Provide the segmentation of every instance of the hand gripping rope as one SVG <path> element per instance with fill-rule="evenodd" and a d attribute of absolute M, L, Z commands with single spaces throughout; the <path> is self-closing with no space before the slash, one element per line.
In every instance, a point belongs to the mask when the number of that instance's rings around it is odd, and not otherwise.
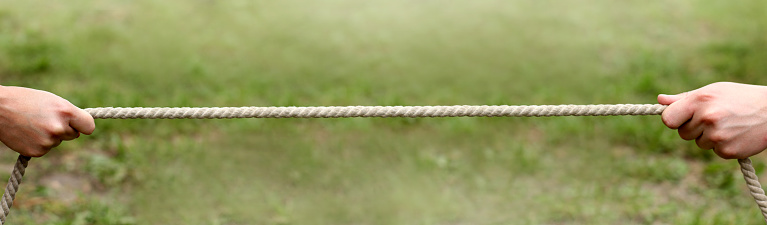
<path fill-rule="evenodd" d="M 328 107 L 269 107 L 173 108 L 94 108 L 84 109 L 97 119 L 218 119 L 241 118 L 338 118 L 361 117 L 540 117 L 563 116 L 608 116 L 631 115 L 660 115 L 666 107 L 662 105 L 642 104 L 619 104 L 615 105 L 577 105 L 485 106 L 350 106 Z M 0 203 L 0 224 L 4 224 L 14 199 L 30 157 L 19 156 Z M 767 222 L 767 197 L 759 182 L 754 168 L 751 163 L 750 159 L 739 159 L 738 161 L 750 192 Z"/>

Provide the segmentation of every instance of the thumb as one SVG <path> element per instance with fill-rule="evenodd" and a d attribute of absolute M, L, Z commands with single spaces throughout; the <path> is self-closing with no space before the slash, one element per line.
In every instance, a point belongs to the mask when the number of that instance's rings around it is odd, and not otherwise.
<path fill-rule="evenodd" d="M 683 99 L 686 95 L 688 93 L 680 93 L 682 94 L 672 95 L 668 95 L 662 94 L 658 95 L 657 99 L 659 104 L 665 105 L 669 105 L 679 100 Z"/>
<path fill-rule="evenodd" d="M 74 107 L 73 112 L 74 110 L 73 117 L 69 121 L 69 125 L 73 128 L 81 133 L 88 135 L 92 134 L 95 129 L 95 123 L 93 117 L 87 112 L 81 109 Z"/>

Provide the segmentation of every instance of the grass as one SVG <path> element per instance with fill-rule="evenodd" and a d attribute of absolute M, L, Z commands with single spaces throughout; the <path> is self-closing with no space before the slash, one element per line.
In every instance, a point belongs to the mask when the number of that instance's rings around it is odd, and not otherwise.
<path fill-rule="evenodd" d="M 653 103 L 657 94 L 682 92 L 721 80 L 765 84 L 767 52 L 765 4 L 759 1 L 721 2 L 707 0 L 546 2 L 540 1 L 506 1 L 436 2 L 331 0 L 327 1 L 100 1 L 78 0 L 65 3 L 45 1 L 0 2 L 0 84 L 25 86 L 55 92 L 83 108 L 109 106 L 243 106 L 537 104 Z M 580 118 L 299 119 L 223 120 L 99 120 L 96 134 L 65 144 L 44 158 L 33 160 L 10 220 L 18 224 L 759 224 L 761 219 L 733 162 L 721 160 L 679 139 L 655 117 Z M 61 177 L 72 177 L 86 185 L 67 188 Z M 14 154 L 8 151 L 0 157 L 10 165 Z M 763 157 L 756 157 L 757 167 L 764 167 Z"/>

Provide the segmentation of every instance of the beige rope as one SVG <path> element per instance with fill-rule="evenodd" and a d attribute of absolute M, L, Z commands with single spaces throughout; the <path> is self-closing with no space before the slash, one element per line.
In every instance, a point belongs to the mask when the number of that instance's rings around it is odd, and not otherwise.
<path fill-rule="evenodd" d="M 317 107 L 230 107 L 172 108 L 90 108 L 84 109 L 96 119 L 217 119 L 240 118 L 337 118 L 360 117 L 537 117 L 560 116 L 607 116 L 630 115 L 660 115 L 666 107 L 662 105 L 642 104 L 619 104 L 615 105 L 541 105 L 519 106 L 353 106 Z M 760 185 L 754 169 L 749 159 L 741 159 L 739 163 L 750 191 L 767 223 L 767 197 Z M 3 224 L 11 206 L 29 158 L 20 156 L 6 189 L 1 203 L 3 212 L 0 217 Z"/>
<path fill-rule="evenodd" d="M 738 161 L 740 165 L 742 173 L 747 184 L 749 190 L 751 194 L 755 200 L 767 224 L 767 197 L 764 191 L 761 186 L 750 159 L 746 158 L 747 159 L 739 159 Z"/>
<path fill-rule="evenodd" d="M 16 193 L 21 182 L 27 166 L 30 159 L 30 157 L 19 155 L 17 161 L 7 184 L 3 195 L 0 204 L 0 210 L 3 210 L 0 214 L 0 224 L 4 224 L 12 206 L 15 198 Z"/>
<path fill-rule="evenodd" d="M 603 116 L 626 115 L 659 115 L 666 107 L 661 105 L 639 104 L 620 104 L 616 105 L 573 105 L 489 106 L 355 106 L 307 107 L 233 107 L 173 108 L 85 108 L 94 118 L 107 119 L 221 119 L 232 118 L 336 118 L 359 117 L 536 117 L 559 116 Z"/>

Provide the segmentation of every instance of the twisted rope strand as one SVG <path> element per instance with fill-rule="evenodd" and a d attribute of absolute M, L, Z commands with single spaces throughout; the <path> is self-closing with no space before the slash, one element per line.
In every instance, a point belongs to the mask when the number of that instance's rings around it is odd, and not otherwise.
<path fill-rule="evenodd" d="M 660 115 L 666 107 L 662 105 L 644 104 L 619 104 L 615 105 L 561 105 L 497 106 L 342 106 L 320 107 L 235 107 L 165 108 L 90 108 L 84 109 L 96 119 L 219 119 L 242 118 L 337 118 L 360 117 L 539 117 L 562 116 L 607 116 L 630 115 Z M 19 156 L 17 162 L 2 199 L 1 205 L 0 224 L 4 224 L 5 219 L 9 212 L 25 170 L 29 157 Z M 761 187 L 754 169 L 749 159 L 740 159 L 739 163 L 750 192 L 767 222 L 767 196 Z"/>
<path fill-rule="evenodd" d="M 16 163 L 5 189 L 5 191 L 0 202 L 0 209 L 3 213 L 0 213 L 0 224 L 4 224 L 12 206 L 17 192 L 22 179 L 29 161 L 30 157 L 19 155 Z"/>
<path fill-rule="evenodd" d="M 740 165 L 742 173 L 747 184 L 749 190 L 751 194 L 755 200 L 767 224 L 767 197 L 764 190 L 762 188 L 750 159 L 746 158 L 747 159 L 739 159 L 738 161 Z"/>
<path fill-rule="evenodd" d="M 95 118 L 100 119 L 216 119 L 243 118 L 338 118 L 361 117 L 539 117 L 562 116 L 605 116 L 628 115 L 660 115 L 666 106 L 646 104 L 618 104 L 616 105 L 559 105 L 501 106 L 467 106 L 463 105 L 453 106 L 341 106 L 319 107 L 207 107 L 191 108 L 187 107 L 179 108 L 90 108 L 84 109 Z"/>

